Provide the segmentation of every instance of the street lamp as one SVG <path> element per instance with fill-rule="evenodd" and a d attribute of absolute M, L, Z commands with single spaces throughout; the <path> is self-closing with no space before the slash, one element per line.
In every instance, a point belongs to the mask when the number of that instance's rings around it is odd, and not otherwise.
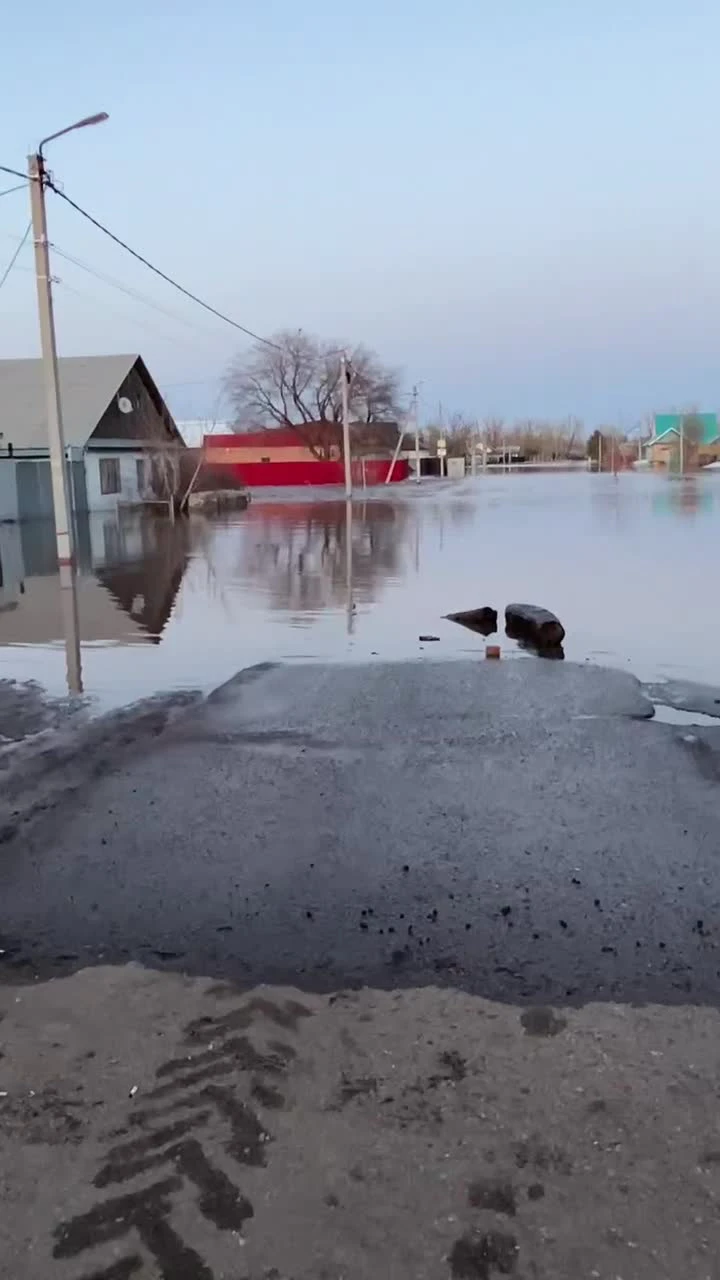
<path fill-rule="evenodd" d="M 73 131 L 98 124 L 103 123 L 109 119 L 109 114 L 105 112 L 101 112 L 84 118 L 69 126 L 50 135 L 42 140 L 38 148 L 38 153 L 42 155 L 44 147 L 50 142 Z"/>
<path fill-rule="evenodd" d="M 28 157 L 28 167 L 42 359 L 45 390 L 56 540 L 61 586 L 72 585 L 73 552 L 69 511 L 64 438 L 53 309 L 45 198 L 46 174 L 42 149 L 50 142 L 74 130 L 101 123 L 108 119 L 107 113 L 103 112 L 85 118 L 43 139 L 37 150 Z"/>

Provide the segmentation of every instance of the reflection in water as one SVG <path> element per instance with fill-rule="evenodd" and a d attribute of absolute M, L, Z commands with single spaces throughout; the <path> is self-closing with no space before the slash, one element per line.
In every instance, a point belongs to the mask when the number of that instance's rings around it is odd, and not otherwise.
<path fill-rule="evenodd" d="M 347 604 L 347 627 L 348 635 L 352 634 L 353 628 L 353 615 L 355 607 L 353 597 L 353 549 L 352 545 L 353 531 L 353 501 L 349 497 L 346 501 L 346 519 L 345 536 L 346 558 L 346 582 Z"/>
<path fill-rule="evenodd" d="M 654 496 L 654 507 L 658 514 L 679 515 L 686 517 L 693 517 L 701 513 L 707 514 L 712 512 L 715 495 L 699 477 L 691 475 L 681 479 L 675 477 Z"/>
<path fill-rule="evenodd" d="M 77 575 L 73 566 L 61 569 L 60 580 L 60 589 L 66 660 L 66 677 L 68 693 L 78 695 L 83 693 L 81 641 L 78 604 Z"/>
<path fill-rule="evenodd" d="M 68 690 L 73 693 L 82 692 L 81 644 L 158 643 L 173 606 L 187 562 L 187 527 L 183 522 L 173 525 L 134 513 L 121 516 L 88 517 L 77 522 L 76 541 L 77 571 L 62 582 L 57 572 L 54 528 L 51 521 L 34 521 L 0 526 L 0 641 L 1 645 L 42 646 L 64 645 Z"/>
<path fill-rule="evenodd" d="M 243 513 L 247 534 L 241 543 L 239 571 L 247 580 L 261 580 L 272 607 L 296 614 L 309 613 L 342 604 L 352 613 L 356 605 L 374 601 L 379 583 L 399 572 L 414 514 L 408 504 L 380 500 L 355 503 L 332 499 L 286 502 L 255 502 Z M 353 598 L 347 601 L 351 589 Z"/>
<path fill-rule="evenodd" d="M 720 675 L 713 640 L 720 625 L 720 603 L 713 589 L 720 529 L 719 476 L 681 480 L 638 473 L 614 477 L 586 475 L 487 475 L 457 483 L 432 481 L 367 495 L 352 505 L 335 495 L 260 496 L 244 511 L 217 521 L 196 517 L 173 524 L 138 514 L 87 518 L 77 529 L 78 570 L 74 594 L 61 595 L 55 567 L 55 542 L 51 522 L 0 526 L 0 677 L 37 680 L 55 693 L 84 686 L 99 707 L 117 706 L 161 690 L 214 687 L 242 668 L 264 660 L 361 660 L 484 656 L 483 636 L 447 621 L 447 615 L 489 605 L 500 611 L 514 598 L 551 608 L 566 626 L 565 657 L 624 667 L 647 679 L 690 678 L 716 684 Z M 441 636 L 431 653 L 425 653 L 417 637 L 430 633 Z M 502 657 L 517 655 L 517 640 L 501 637 Z"/>

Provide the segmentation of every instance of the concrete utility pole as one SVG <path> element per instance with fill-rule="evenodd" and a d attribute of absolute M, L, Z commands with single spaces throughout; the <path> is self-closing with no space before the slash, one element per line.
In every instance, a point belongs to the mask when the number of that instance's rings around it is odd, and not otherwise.
<path fill-rule="evenodd" d="M 345 352 L 341 356 L 341 384 L 342 406 L 343 447 L 344 459 L 345 487 L 346 499 L 350 500 L 352 496 L 352 470 L 350 446 L 349 405 L 349 386 L 352 376 Z"/>
<path fill-rule="evenodd" d="M 73 550 L 70 519 L 64 437 L 55 334 L 45 202 L 45 173 L 42 153 L 29 156 L 29 173 L 37 291 L 44 382 L 58 561 L 62 575 L 73 564 Z"/>
<path fill-rule="evenodd" d="M 412 416 L 414 425 L 415 443 L 415 479 L 418 484 L 421 482 L 421 470 L 420 447 L 418 398 L 418 388 L 414 385 L 412 395 Z"/>
<path fill-rule="evenodd" d="M 42 359 L 45 391 L 57 552 L 62 585 L 67 585 L 73 562 L 72 526 L 69 507 L 65 448 L 53 308 L 45 200 L 46 174 L 43 149 L 47 143 L 73 130 L 100 123 L 108 118 L 105 112 L 84 119 L 44 139 L 37 151 L 28 157 L 28 167 Z"/>

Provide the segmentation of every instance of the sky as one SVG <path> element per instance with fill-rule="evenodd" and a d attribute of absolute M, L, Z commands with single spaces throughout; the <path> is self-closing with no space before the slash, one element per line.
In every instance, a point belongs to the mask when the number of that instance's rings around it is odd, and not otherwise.
<path fill-rule="evenodd" d="M 122 6 L 38 0 L 33 5 L 11 5 L 3 18 L 0 163 L 19 168 L 42 137 L 95 111 L 108 111 L 108 123 L 60 138 L 48 148 L 48 165 L 67 194 L 182 284 L 260 335 L 295 327 L 340 342 L 364 342 L 420 388 L 422 418 L 459 412 L 476 418 L 580 415 L 589 427 L 609 420 L 629 429 L 644 412 L 690 405 L 720 409 L 720 177 L 717 118 L 720 7 L 715 0 L 374 0 L 344 7 L 328 0 L 125 0 Z M 140 351 L 177 417 L 223 417 L 222 374 L 246 340 L 156 279 L 54 196 L 48 195 L 49 235 L 54 246 L 77 260 L 52 257 L 59 354 Z M 30 243 L 0 291 L 0 357 L 40 353 Z M 27 191 L 0 196 L 0 278 L 29 221 Z M 14 181 L 0 173 L 0 193 Z"/>

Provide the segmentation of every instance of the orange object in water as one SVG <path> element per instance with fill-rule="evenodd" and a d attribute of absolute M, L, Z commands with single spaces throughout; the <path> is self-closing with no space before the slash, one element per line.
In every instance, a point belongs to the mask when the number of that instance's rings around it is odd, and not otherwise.
<path fill-rule="evenodd" d="M 501 650 L 499 645 L 487 645 L 485 652 L 486 659 L 492 659 L 496 660 L 501 658 Z"/>

